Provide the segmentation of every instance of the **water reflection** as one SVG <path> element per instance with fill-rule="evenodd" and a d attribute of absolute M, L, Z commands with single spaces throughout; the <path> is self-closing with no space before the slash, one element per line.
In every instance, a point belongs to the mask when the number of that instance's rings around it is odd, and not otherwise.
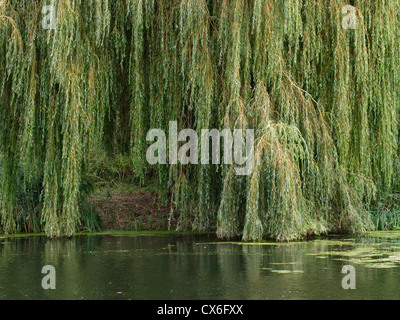
<path fill-rule="evenodd" d="M 268 245 L 249 245 L 214 243 L 214 236 L 185 236 L 130 237 L 100 236 L 77 237 L 70 240 L 51 241 L 41 237 L 14 239 L 0 239 L 0 299 L 174 299 L 253 299 L 257 300 L 278 299 L 400 299 L 400 291 L 397 285 L 400 280 L 400 240 L 362 238 L 354 239 L 317 240 L 299 243 Z M 340 283 L 344 276 L 341 272 L 343 265 L 354 264 L 357 272 L 357 289 L 353 291 L 344 291 Z M 46 291 L 41 288 L 41 268 L 46 265 L 54 266 L 57 273 L 57 289 Z"/>

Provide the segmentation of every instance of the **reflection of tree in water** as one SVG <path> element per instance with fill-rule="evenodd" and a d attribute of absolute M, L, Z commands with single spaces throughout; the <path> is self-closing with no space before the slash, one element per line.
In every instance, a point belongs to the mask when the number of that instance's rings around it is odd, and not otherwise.
<path fill-rule="evenodd" d="M 0 298 L 77 299 L 164 299 L 274 299 L 306 298 L 311 299 L 330 298 L 395 298 L 398 294 L 400 243 L 398 239 L 375 239 L 369 238 L 349 239 L 314 240 L 309 242 L 284 244 L 270 243 L 262 245 L 241 243 L 233 244 L 213 243 L 215 237 L 211 239 L 205 236 L 127 237 L 93 236 L 89 237 L 77 237 L 71 240 L 50 241 L 40 237 L 0 240 Z M 57 291 L 44 291 L 41 287 L 41 268 L 45 265 L 54 265 L 57 273 Z M 343 265 L 354 265 L 357 273 L 357 292 L 343 292 L 341 281 L 344 276 L 341 272 Z"/>

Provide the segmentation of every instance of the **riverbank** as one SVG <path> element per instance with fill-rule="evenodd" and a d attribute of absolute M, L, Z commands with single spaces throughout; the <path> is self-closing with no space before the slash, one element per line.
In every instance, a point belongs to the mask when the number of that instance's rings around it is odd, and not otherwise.
<path fill-rule="evenodd" d="M 311 239 L 288 242 L 278 242 L 271 240 L 267 240 L 256 242 L 232 241 L 221 241 L 209 243 L 210 244 L 215 244 L 246 245 L 267 245 L 292 244 L 309 242 L 311 241 L 328 239 L 331 240 L 336 238 L 340 239 L 353 238 L 372 238 L 392 240 L 400 240 L 400 231 L 369 231 L 362 235 L 354 236 L 356 235 L 330 235 L 316 236 Z M 215 232 L 194 232 L 190 231 L 184 232 L 172 230 L 168 231 L 130 231 L 106 230 L 105 231 L 95 232 L 79 232 L 74 235 L 77 236 L 101 236 L 124 237 L 146 237 L 169 236 L 198 236 L 215 235 Z M 24 238 L 33 237 L 46 237 L 45 233 L 19 233 L 10 235 L 0 234 L 0 239 Z"/>
<path fill-rule="evenodd" d="M 94 192 L 88 197 L 88 203 L 94 210 L 96 217 L 100 222 L 100 231 L 87 230 L 83 229 L 76 233 L 77 236 L 142 236 L 185 235 L 192 235 L 215 234 L 215 232 L 180 232 L 176 231 L 176 221 L 172 220 L 169 229 L 170 209 L 170 203 L 160 204 L 158 193 L 160 192 L 156 184 L 151 184 L 145 187 L 140 187 L 130 183 L 119 182 L 111 184 L 111 183 L 100 186 L 95 186 Z M 393 239 L 400 239 L 400 233 L 397 228 L 393 231 L 370 231 L 360 236 L 366 236 L 379 237 Z M 0 234 L 0 239 L 45 236 L 45 233 L 21 233 L 14 235 L 4 235 Z M 322 238 L 331 237 L 346 237 L 346 235 L 332 235 L 323 235 Z M 255 244 L 270 243 L 276 243 L 271 240 L 269 241 L 251 242 Z M 307 240 L 317 239 L 322 237 L 314 236 Z M 246 243 L 241 241 L 228 243 Z M 347 235 L 353 237 L 356 235 Z"/>
<path fill-rule="evenodd" d="M 101 236 L 124 237 L 142 237 L 149 236 L 147 237 L 162 236 L 177 236 L 200 235 L 209 235 L 215 233 L 199 232 L 190 232 L 168 231 L 121 231 L 107 230 L 109 231 L 93 232 L 79 232 L 74 235 L 77 236 Z M 33 237 L 46 237 L 45 233 L 28 233 L 26 234 L 22 233 L 11 235 L 0 234 L 0 239 L 22 238 Z"/>
<path fill-rule="evenodd" d="M 102 230 L 129 231 L 164 231 L 168 230 L 168 223 L 170 208 L 168 204 L 160 204 L 159 197 L 156 190 L 152 187 L 148 188 L 140 188 L 128 185 L 119 185 L 113 188 L 107 187 L 100 188 L 95 190 L 94 194 L 89 197 L 89 203 L 95 210 L 99 216 Z"/>

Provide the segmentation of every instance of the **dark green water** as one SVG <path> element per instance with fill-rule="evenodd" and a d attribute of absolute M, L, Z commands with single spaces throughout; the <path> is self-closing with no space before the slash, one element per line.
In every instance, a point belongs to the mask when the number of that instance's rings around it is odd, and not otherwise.
<path fill-rule="evenodd" d="M 0 299 L 184 299 L 259 300 L 282 299 L 400 299 L 400 237 L 384 238 L 367 237 L 350 239 L 316 240 L 306 242 L 280 245 L 274 244 L 263 245 L 217 244 L 209 243 L 217 240 L 212 236 L 165 236 L 144 236 L 137 237 L 119 236 L 80 236 L 71 240 L 51 241 L 41 237 L 10 239 L 0 239 Z M 342 285 L 342 267 L 350 264 L 356 268 L 356 290 L 343 290 Z M 53 265 L 56 270 L 56 290 L 44 290 L 40 284 L 44 276 L 41 271 L 44 265 Z"/>

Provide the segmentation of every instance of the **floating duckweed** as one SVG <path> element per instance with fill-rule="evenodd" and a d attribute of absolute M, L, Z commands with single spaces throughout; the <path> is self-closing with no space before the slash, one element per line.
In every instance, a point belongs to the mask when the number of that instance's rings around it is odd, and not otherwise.
<path fill-rule="evenodd" d="M 384 264 L 377 263 L 375 264 L 366 264 L 365 266 L 366 268 L 377 269 L 390 269 L 399 267 L 399 265 L 392 264 L 388 263 Z"/>
<path fill-rule="evenodd" d="M 398 247 L 385 242 L 369 242 L 360 244 L 354 243 L 351 250 L 333 250 L 307 254 L 310 256 L 314 256 L 318 259 L 326 259 L 329 257 L 333 257 L 335 261 L 340 261 L 352 264 L 358 264 L 370 268 L 392 268 L 400 266 L 400 251 L 396 251 Z M 336 249 L 340 248 L 340 246 L 336 248 Z"/>
<path fill-rule="evenodd" d="M 246 246 L 284 246 L 301 245 L 305 245 L 308 243 L 304 242 L 259 242 L 255 243 L 247 242 L 210 242 L 208 243 L 196 243 L 196 245 L 227 245 Z"/>
<path fill-rule="evenodd" d="M 270 265 L 297 265 L 300 263 L 298 262 L 286 262 L 288 263 L 282 262 L 284 263 L 270 263 Z"/>
<path fill-rule="evenodd" d="M 368 232 L 366 235 L 373 238 L 378 238 L 395 239 L 400 239 L 400 232 L 398 231 L 376 231 L 374 232 Z"/>
<path fill-rule="evenodd" d="M 278 274 L 302 274 L 305 272 L 301 270 L 272 270 L 271 272 Z"/>
<path fill-rule="evenodd" d="M 317 240 L 309 242 L 312 243 L 316 245 L 337 246 L 344 246 L 353 245 L 355 244 L 355 240 L 353 239 L 350 239 L 346 240 Z"/>

